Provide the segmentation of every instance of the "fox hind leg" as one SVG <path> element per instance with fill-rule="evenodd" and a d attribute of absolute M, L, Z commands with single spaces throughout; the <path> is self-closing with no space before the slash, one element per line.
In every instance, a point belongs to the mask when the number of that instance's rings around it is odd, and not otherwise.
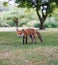
<path fill-rule="evenodd" d="M 33 43 L 33 39 L 31 34 L 30 37 L 32 40 Z"/>
<path fill-rule="evenodd" d="M 36 43 L 36 37 L 34 36 L 33 35 L 34 39 L 34 43 Z"/>
<path fill-rule="evenodd" d="M 32 36 L 33 42 L 36 43 L 36 38 L 33 34 Z"/>

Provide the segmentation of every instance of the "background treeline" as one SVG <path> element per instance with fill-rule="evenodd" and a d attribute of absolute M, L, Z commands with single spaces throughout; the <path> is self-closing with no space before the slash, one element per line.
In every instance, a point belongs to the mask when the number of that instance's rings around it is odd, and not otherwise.
<path fill-rule="evenodd" d="M 39 21 L 35 11 L 35 9 L 29 8 L 20 8 L 19 6 L 19 8 L 12 6 L 14 7 L 8 7 L 9 10 L 7 11 L 0 12 L 0 27 L 6 27 L 15 26 L 15 22 L 14 24 L 13 19 L 15 17 L 17 17 L 19 22 L 19 26 L 22 27 L 24 25 L 30 27 L 30 26 L 33 27 L 39 27 L 40 22 L 37 21 Z M 58 14 L 57 13 L 58 9 L 54 9 L 56 10 L 54 11 L 53 16 L 48 17 L 45 22 L 46 23 L 44 23 L 46 28 L 57 28 L 58 26 Z"/>

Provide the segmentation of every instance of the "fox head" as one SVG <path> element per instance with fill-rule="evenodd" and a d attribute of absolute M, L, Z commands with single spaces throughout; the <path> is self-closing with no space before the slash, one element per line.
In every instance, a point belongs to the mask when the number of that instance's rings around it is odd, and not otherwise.
<path fill-rule="evenodd" d="M 19 37 L 23 37 L 24 35 L 24 33 L 23 32 L 19 30 L 20 31 L 17 31 L 18 38 Z"/>

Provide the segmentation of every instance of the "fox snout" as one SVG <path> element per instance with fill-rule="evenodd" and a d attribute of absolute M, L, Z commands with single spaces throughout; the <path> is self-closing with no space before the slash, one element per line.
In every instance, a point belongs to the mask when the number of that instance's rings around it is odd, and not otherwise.
<path fill-rule="evenodd" d="M 24 33 L 20 34 L 22 35 L 18 34 L 18 36 L 19 38 L 24 36 Z"/>

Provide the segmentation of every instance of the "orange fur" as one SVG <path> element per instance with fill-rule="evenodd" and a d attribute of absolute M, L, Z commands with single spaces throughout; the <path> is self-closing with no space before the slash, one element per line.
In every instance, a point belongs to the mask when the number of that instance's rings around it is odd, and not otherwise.
<path fill-rule="evenodd" d="M 31 38 L 36 44 L 36 34 L 37 34 L 41 42 L 43 42 L 43 40 L 40 34 L 37 30 L 31 28 L 27 29 L 17 30 L 17 33 L 19 37 L 23 36 L 22 37 L 24 36 L 26 39 L 26 44 L 27 42 L 27 37 L 30 36 L 31 36 Z M 24 41 L 23 42 L 24 44 Z"/>
<path fill-rule="evenodd" d="M 25 38 L 26 40 L 26 44 L 27 42 L 27 38 L 29 35 L 32 40 L 33 41 L 36 43 L 36 34 L 37 34 L 41 42 L 43 42 L 42 36 L 41 35 L 37 30 L 30 28 L 26 29 L 18 30 L 18 21 L 17 17 L 15 21 L 14 19 L 14 21 L 16 25 L 16 30 L 17 34 L 19 37 L 23 37 L 23 45 L 24 43 Z"/>

